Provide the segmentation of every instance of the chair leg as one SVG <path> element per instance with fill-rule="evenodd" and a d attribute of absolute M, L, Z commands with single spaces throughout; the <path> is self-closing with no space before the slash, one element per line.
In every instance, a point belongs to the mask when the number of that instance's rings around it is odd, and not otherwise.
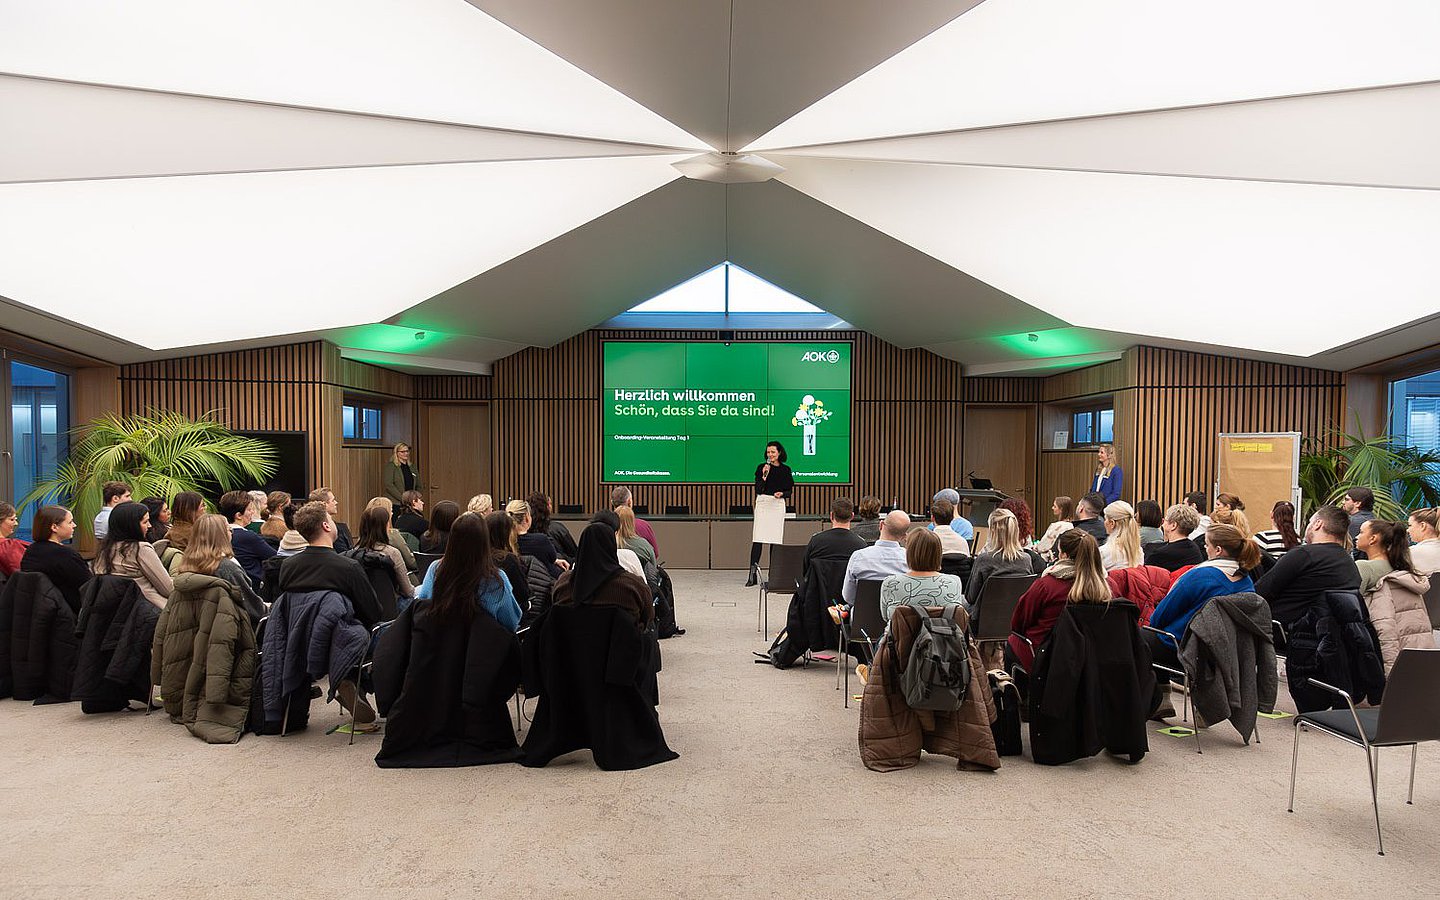
<path fill-rule="evenodd" d="M 1377 762 L 1370 748 L 1366 747 L 1367 764 L 1369 768 L 1370 780 L 1372 795 L 1372 806 L 1374 811 L 1377 833 L 1377 841 L 1379 845 L 1378 855 L 1384 855 L 1383 844 L 1383 835 L 1381 831 L 1378 807 Z"/>
<path fill-rule="evenodd" d="M 1410 771 L 1409 788 L 1407 796 L 1407 805 L 1413 805 L 1413 791 L 1415 775 L 1416 762 L 1418 751 L 1418 743 L 1412 745 L 1412 762 Z"/>
<path fill-rule="evenodd" d="M 765 598 L 765 591 L 763 586 L 762 586 L 757 599 L 757 633 L 765 633 L 762 624 L 764 616 L 762 611 L 764 606 Z"/>
<path fill-rule="evenodd" d="M 146 703 L 147 703 L 145 715 L 149 716 L 154 707 L 154 690 L 155 686 L 152 684 L 149 689 Z M 1413 783 L 1413 773 L 1412 775 L 1412 785 Z M 1412 766 L 1412 774 L 1413 772 L 1413 764 Z"/>
<path fill-rule="evenodd" d="M 848 681 L 848 677 L 850 669 L 847 658 L 841 657 L 840 661 L 844 672 L 844 679 L 843 698 L 844 708 L 848 709 L 849 694 Z"/>
<path fill-rule="evenodd" d="M 282 729 L 280 736 L 285 736 L 288 731 L 288 721 L 290 710 L 290 704 L 293 699 L 289 696 L 284 697 L 285 706 L 282 721 Z M 308 687 L 307 689 L 307 697 L 308 695 Z"/>
<path fill-rule="evenodd" d="M 1298 748 L 1300 733 L 1302 729 L 1302 721 L 1297 718 L 1294 731 L 1294 745 L 1292 753 L 1292 768 L 1291 772 L 1289 805 L 1286 811 L 1293 813 L 1296 778 L 1298 762 Z"/>

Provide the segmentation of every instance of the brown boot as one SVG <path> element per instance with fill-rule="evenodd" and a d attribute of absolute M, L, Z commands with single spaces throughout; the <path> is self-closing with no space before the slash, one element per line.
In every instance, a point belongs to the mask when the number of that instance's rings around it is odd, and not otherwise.
<path fill-rule="evenodd" d="M 355 683 L 347 679 L 337 686 L 337 697 L 342 707 L 348 713 L 353 713 L 357 726 L 373 724 L 377 717 L 374 710 L 363 697 L 359 696 Z"/>

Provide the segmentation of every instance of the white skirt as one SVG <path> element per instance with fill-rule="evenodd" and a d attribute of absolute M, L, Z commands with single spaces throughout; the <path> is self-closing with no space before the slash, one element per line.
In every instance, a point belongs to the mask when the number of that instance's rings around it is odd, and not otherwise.
<path fill-rule="evenodd" d="M 755 499 L 752 542 L 764 544 L 784 544 L 784 525 L 786 513 L 786 503 L 784 499 L 769 495 L 757 495 Z"/>

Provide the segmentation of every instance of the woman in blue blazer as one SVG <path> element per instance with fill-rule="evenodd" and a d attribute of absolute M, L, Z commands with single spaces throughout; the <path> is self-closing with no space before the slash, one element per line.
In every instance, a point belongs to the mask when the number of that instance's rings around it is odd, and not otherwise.
<path fill-rule="evenodd" d="M 1097 455 L 1097 466 L 1090 490 L 1102 494 L 1107 505 L 1120 499 L 1123 483 L 1123 472 L 1118 463 L 1118 456 L 1112 444 L 1104 444 L 1099 449 Z"/>

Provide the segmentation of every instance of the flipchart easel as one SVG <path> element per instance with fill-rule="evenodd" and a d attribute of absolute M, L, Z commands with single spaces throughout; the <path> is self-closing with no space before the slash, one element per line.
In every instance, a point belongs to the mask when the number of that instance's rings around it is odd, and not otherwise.
<path fill-rule="evenodd" d="M 1246 505 L 1247 515 L 1256 531 L 1266 527 L 1272 507 L 1277 501 L 1286 500 L 1294 504 L 1297 512 L 1302 508 L 1299 481 L 1299 464 L 1302 436 L 1299 432 L 1277 433 L 1219 433 L 1218 438 L 1217 475 L 1214 487 L 1214 494 L 1225 492 L 1238 496 Z"/>

